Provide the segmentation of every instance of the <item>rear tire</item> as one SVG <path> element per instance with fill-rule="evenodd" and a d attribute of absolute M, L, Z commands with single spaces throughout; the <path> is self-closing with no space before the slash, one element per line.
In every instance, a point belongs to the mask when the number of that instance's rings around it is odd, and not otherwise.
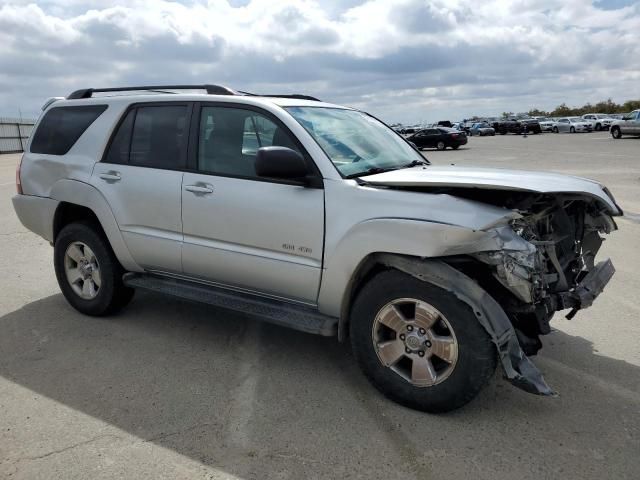
<path fill-rule="evenodd" d="M 125 271 L 118 261 L 100 227 L 90 222 L 80 222 L 67 225 L 59 232 L 54 245 L 54 265 L 59 286 L 66 299 L 76 310 L 87 315 L 96 316 L 108 315 L 116 312 L 128 304 L 136 291 L 123 285 L 122 277 Z"/>
<path fill-rule="evenodd" d="M 493 375 L 497 364 L 497 352 L 488 334 L 478 321 L 470 307 L 451 293 L 396 270 L 390 270 L 379 274 L 367 283 L 358 295 L 351 310 L 350 335 L 353 351 L 358 364 L 372 384 L 387 397 L 410 408 L 434 413 L 450 411 L 463 406 L 474 398 Z"/>
<path fill-rule="evenodd" d="M 461 146 L 459 145 L 455 145 L 451 146 L 452 149 L 456 150 Z"/>
<path fill-rule="evenodd" d="M 614 139 L 619 139 L 623 136 L 622 135 L 620 128 L 618 126 L 614 126 L 612 127 L 611 128 L 611 134 Z"/>
<path fill-rule="evenodd" d="M 575 129 L 574 127 L 570 127 L 570 133 L 575 133 Z"/>

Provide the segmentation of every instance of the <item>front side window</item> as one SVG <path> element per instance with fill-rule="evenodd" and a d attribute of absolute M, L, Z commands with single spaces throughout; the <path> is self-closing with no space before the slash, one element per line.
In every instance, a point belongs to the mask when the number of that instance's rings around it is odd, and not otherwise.
<path fill-rule="evenodd" d="M 255 159 L 259 148 L 267 146 L 284 146 L 301 153 L 289 133 L 266 116 L 252 110 L 238 108 L 203 106 L 201 111 L 198 152 L 198 171 L 209 173 L 243 177 L 257 177 L 255 170 Z"/>
<path fill-rule="evenodd" d="M 80 137 L 99 116 L 107 109 L 107 105 L 86 105 L 82 106 L 53 107 L 45 113 L 34 135 L 30 150 L 33 153 L 53 155 L 64 155 L 70 150 Z"/>
<path fill-rule="evenodd" d="M 340 173 L 346 177 L 360 176 L 385 170 L 403 168 L 414 162 L 426 163 L 423 157 L 417 152 L 401 137 L 391 129 L 372 117 L 362 112 L 346 109 L 327 107 L 286 107 L 285 109 L 305 128 L 327 155 Z"/>

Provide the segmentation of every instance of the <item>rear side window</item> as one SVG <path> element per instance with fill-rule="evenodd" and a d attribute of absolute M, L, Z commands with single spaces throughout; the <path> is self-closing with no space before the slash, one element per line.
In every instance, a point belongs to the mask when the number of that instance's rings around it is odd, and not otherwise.
<path fill-rule="evenodd" d="M 67 153 L 92 123 L 107 109 L 107 105 L 86 105 L 84 106 L 56 107 L 46 112 L 33 138 L 31 145 L 31 152 L 36 153 L 54 155 L 63 155 Z"/>
<path fill-rule="evenodd" d="M 131 109 L 120 124 L 117 131 L 113 137 L 103 161 L 107 163 L 124 164 L 153 168 L 166 169 L 181 169 L 186 167 L 186 148 L 188 140 L 188 107 L 184 105 L 159 105 L 157 106 L 142 106 Z"/>
<path fill-rule="evenodd" d="M 135 114 L 135 110 L 131 110 L 120 124 L 117 132 L 112 140 L 107 154 L 104 161 L 107 163 L 126 164 L 129 162 L 129 154 L 131 139 L 131 135 Z"/>
<path fill-rule="evenodd" d="M 186 144 L 188 140 L 187 123 L 187 106 L 153 106 L 138 108 L 135 117 L 131 141 L 131 147 L 129 159 L 129 163 L 133 165 L 156 168 L 174 169 L 186 167 Z"/>

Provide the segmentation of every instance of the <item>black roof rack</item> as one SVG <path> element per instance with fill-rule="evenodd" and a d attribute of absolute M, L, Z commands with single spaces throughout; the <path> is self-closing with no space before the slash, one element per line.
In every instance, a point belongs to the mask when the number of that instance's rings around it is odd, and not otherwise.
<path fill-rule="evenodd" d="M 201 85 L 164 85 L 142 86 L 124 87 L 102 88 L 91 88 L 76 90 L 69 95 L 66 99 L 82 99 L 91 98 L 94 93 L 116 92 L 145 91 L 160 93 L 173 93 L 166 90 L 205 90 L 207 94 L 220 95 L 243 95 L 264 97 L 277 98 L 286 98 L 316 101 L 322 101 L 317 98 L 312 96 L 300 94 L 271 94 L 263 95 L 240 91 L 236 91 L 224 86 L 207 84 Z"/>
<path fill-rule="evenodd" d="M 142 91 L 186 90 L 194 90 L 198 89 L 205 90 L 207 94 L 224 95 L 237 95 L 237 92 L 227 87 L 216 85 L 205 84 L 203 85 L 165 85 L 143 86 L 125 87 L 103 88 L 90 88 L 77 90 L 71 93 L 66 99 L 80 99 L 91 98 L 94 93 L 113 92 Z"/>
<path fill-rule="evenodd" d="M 307 95 L 299 94 L 257 94 L 241 91 L 237 92 L 239 93 L 251 96 L 255 96 L 273 98 L 283 98 L 300 99 L 304 100 L 317 101 L 321 102 L 321 100 L 315 97 Z"/>

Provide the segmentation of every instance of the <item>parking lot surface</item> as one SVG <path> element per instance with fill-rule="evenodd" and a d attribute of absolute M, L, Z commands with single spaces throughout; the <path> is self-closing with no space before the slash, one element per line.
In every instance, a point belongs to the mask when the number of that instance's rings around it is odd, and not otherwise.
<path fill-rule="evenodd" d="M 427 151 L 423 154 L 435 164 L 481 165 L 553 171 L 596 178 L 608 185 L 630 217 L 618 219 L 620 230 L 607 238 L 600 255 L 611 257 L 618 271 L 595 305 L 569 321 L 557 314 L 553 324 L 556 330 L 542 339 L 545 347 L 534 360 L 560 395 L 556 398 L 535 397 L 509 386 L 498 373 L 475 401 L 459 411 L 439 416 L 410 411 L 385 399 L 368 384 L 355 365 L 348 348 L 331 338 L 322 338 L 248 320 L 239 315 L 140 291 L 130 306 L 119 315 L 104 319 L 84 317 L 67 305 L 56 285 L 50 245 L 21 226 L 11 207 L 17 154 L 0 156 L 0 432 L 0 478 L 38 479 L 165 478 L 300 479 L 305 478 L 472 479 L 637 479 L 640 466 L 640 310 L 637 299 L 640 276 L 640 139 L 612 140 L 606 132 L 593 134 L 472 137 L 460 151 Z"/>

